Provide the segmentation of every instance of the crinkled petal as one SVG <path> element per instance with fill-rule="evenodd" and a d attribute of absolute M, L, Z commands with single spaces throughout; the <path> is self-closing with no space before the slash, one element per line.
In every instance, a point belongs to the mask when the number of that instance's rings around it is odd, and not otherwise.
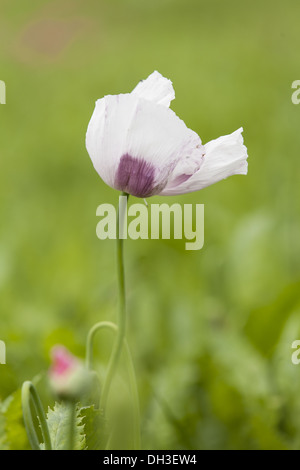
<path fill-rule="evenodd" d="M 130 123 L 136 111 L 136 107 L 138 103 L 138 99 L 133 97 L 130 99 L 130 94 L 124 95 L 108 95 L 96 102 L 95 109 L 87 129 L 86 140 L 86 146 L 91 159 L 96 170 L 102 179 L 109 185 L 114 187 L 115 174 L 118 166 L 119 160 L 126 146 L 126 142 L 128 135 L 128 130 Z"/>
<path fill-rule="evenodd" d="M 106 96 L 104 110 L 102 100 L 96 104 L 96 109 L 89 125 L 87 135 L 87 147 L 96 170 L 105 182 L 116 189 L 128 192 L 139 197 L 145 197 L 156 194 L 162 191 L 179 160 L 192 155 L 195 159 L 195 153 L 199 152 L 199 161 L 202 155 L 200 138 L 196 133 L 186 127 L 185 123 L 177 117 L 173 111 L 152 101 L 145 100 L 134 94 L 124 94 L 126 95 Z M 92 142 L 99 129 L 97 144 Z M 100 115 L 101 126 L 98 121 Z"/>
<path fill-rule="evenodd" d="M 208 143 L 204 146 L 205 154 L 202 165 L 193 175 L 176 185 L 171 176 L 168 183 L 160 194 L 163 195 L 175 195 L 187 193 L 200 190 L 221 180 L 235 174 L 247 175 L 247 149 L 243 143 L 243 139 L 242 134 L 243 128 L 241 128 L 229 135 L 223 136 Z"/>
<path fill-rule="evenodd" d="M 148 78 L 139 82 L 132 92 L 132 94 L 135 94 L 144 99 L 155 102 L 164 106 L 169 107 L 172 100 L 175 99 L 175 93 L 172 84 L 170 80 L 164 77 L 158 72 L 154 71 Z"/>

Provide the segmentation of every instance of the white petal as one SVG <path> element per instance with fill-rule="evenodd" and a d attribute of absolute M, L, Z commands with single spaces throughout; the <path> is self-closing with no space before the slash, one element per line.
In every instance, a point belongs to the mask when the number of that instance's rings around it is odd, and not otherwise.
<path fill-rule="evenodd" d="M 242 134 L 243 128 L 241 128 L 229 135 L 224 136 L 210 142 L 205 145 L 205 154 L 203 162 L 199 170 L 194 173 L 191 177 L 177 186 L 172 183 L 172 178 L 162 191 L 160 195 L 171 195 L 182 194 L 199 190 L 217 182 L 232 175 L 239 174 L 247 175 L 247 149 L 243 144 L 243 139 Z"/>
<path fill-rule="evenodd" d="M 105 97 L 96 101 L 95 108 L 93 114 L 89 123 L 86 135 L 86 147 L 95 168 L 96 168 L 97 164 L 98 157 L 101 146 L 102 139 L 104 126 L 105 116 Z"/>
<path fill-rule="evenodd" d="M 158 72 L 154 71 L 148 78 L 139 82 L 132 92 L 140 97 L 150 101 L 153 101 L 164 106 L 169 107 L 171 102 L 175 97 L 175 93 L 172 84 L 170 80 L 164 77 Z"/>
<path fill-rule="evenodd" d="M 109 95 L 96 102 L 96 106 L 87 130 L 86 141 L 86 147 L 96 170 L 103 180 L 109 185 L 114 187 L 115 176 L 120 158 L 124 152 L 126 144 L 130 122 L 135 114 L 138 101 L 138 97 L 130 97 L 130 94 L 122 95 Z"/>
<path fill-rule="evenodd" d="M 135 116 L 131 123 L 127 143 L 126 152 L 130 155 L 141 159 L 154 167 L 155 171 L 153 186 L 151 195 L 159 193 L 166 184 L 170 175 L 182 157 L 192 155 L 196 148 L 201 146 L 201 141 L 198 135 L 194 132 L 186 127 L 185 123 L 177 117 L 173 111 L 163 106 L 159 106 L 152 102 L 140 99 L 137 107 Z M 142 198 L 147 195 L 141 195 Z"/>
<path fill-rule="evenodd" d="M 201 152 L 201 141 L 198 135 L 186 127 L 185 123 L 177 117 L 175 113 L 168 108 L 138 97 L 135 93 L 126 95 L 106 96 L 104 110 L 102 100 L 97 102 L 96 109 L 89 126 L 87 134 L 87 147 L 96 170 L 105 182 L 116 189 L 130 192 L 134 195 L 144 197 L 159 193 L 167 183 L 169 176 L 173 171 L 180 159 L 192 155 L 195 159 L 195 152 L 199 151 L 199 161 Z M 150 182 L 144 178 L 153 176 L 150 194 L 149 192 Z M 92 142 L 98 130 L 101 137 L 97 136 L 97 145 Z M 128 183 L 126 188 L 122 187 L 126 178 Z M 121 159 L 125 165 L 120 166 Z M 97 122 L 100 116 L 101 125 Z"/>

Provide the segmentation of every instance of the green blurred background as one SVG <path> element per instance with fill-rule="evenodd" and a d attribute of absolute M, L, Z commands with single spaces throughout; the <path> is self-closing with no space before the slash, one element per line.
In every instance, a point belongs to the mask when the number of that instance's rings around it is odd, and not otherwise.
<path fill-rule="evenodd" d="M 19 388 L 24 379 L 30 379 L 49 367 L 49 351 L 54 344 L 62 343 L 78 356 L 84 357 L 86 334 L 95 321 L 114 320 L 117 306 L 117 290 L 114 241 L 99 241 L 96 236 L 96 207 L 103 202 L 117 204 L 118 194 L 103 183 L 94 170 L 85 148 L 85 133 L 96 99 L 104 95 L 131 91 L 138 82 L 156 70 L 172 80 L 177 96 L 171 107 L 205 142 L 243 126 L 249 157 L 249 176 L 236 176 L 196 193 L 172 198 L 154 198 L 147 202 L 205 203 L 205 245 L 201 251 L 185 252 L 183 240 L 126 241 L 126 267 L 129 321 L 128 336 L 136 368 L 141 402 L 143 447 L 147 449 L 291 449 L 300 447 L 300 367 L 291 363 L 292 341 L 300 339 L 299 296 L 299 188 L 300 108 L 291 102 L 291 83 L 299 77 L 299 1 L 177 0 L 89 0 L 21 1 L 1 0 L 0 37 L 0 77 L 7 85 L 7 105 L 0 105 L 0 147 L 1 157 L 0 190 L 1 231 L 0 244 L 0 337 L 7 345 L 7 365 L 0 365 L 0 399 Z M 98 370 L 104 372 L 111 347 L 111 336 L 103 334 L 95 349 Z"/>

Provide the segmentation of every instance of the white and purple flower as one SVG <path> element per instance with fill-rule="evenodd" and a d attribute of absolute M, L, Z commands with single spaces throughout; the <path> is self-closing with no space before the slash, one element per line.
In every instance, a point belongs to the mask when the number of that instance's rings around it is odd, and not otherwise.
<path fill-rule="evenodd" d="M 116 189 L 141 198 L 157 195 L 177 195 L 199 190 L 234 174 L 247 174 L 247 149 L 243 144 L 242 127 L 231 134 L 209 142 L 203 145 L 199 136 L 187 127 L 183 121 L 169 108 L 171 102 L 176 96 L 171 82 L 156 71 L 145 80 L 140 82 L 132 92 L 127 94 L 110 95 L 98 100 L 87 130 L 86 139 L 86 147 L 96 170 L 105 183 Z"/>

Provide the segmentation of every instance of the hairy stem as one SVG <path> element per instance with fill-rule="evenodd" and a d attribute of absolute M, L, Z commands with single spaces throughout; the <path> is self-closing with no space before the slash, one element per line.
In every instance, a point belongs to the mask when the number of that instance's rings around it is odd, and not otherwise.
<path fill-rule="evenodd" d="M 68 437 L 68 441 L 67 450 L 74 450 L 75 427 L 76 411 L 77 413 L 76 403 L 72 401 L 71 400 L 68 404 L 69 408 L 69 424 Z"/>

